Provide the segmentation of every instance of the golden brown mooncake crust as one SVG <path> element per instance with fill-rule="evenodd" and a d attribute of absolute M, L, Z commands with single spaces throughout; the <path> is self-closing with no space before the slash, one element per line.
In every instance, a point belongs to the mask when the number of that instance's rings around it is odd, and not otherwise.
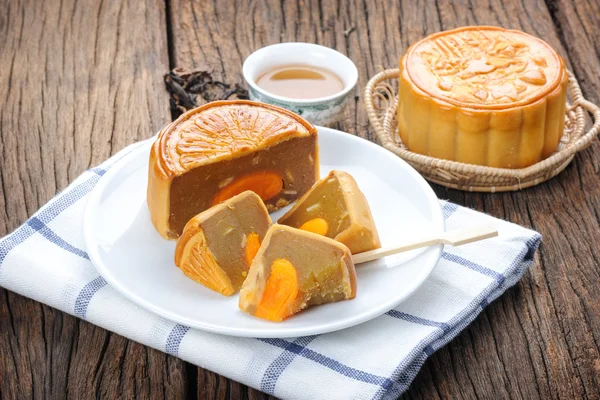
<path fill-rule="evenodd" d="M 170 220 L 179 210 L 171 210 L 171 185 L 173 181 L 191 171 L 242 158 L 271 148 L 289 140 L 313 137 L 314 141 L 311 145 L 316 148 L 316 128 L 292 112 L 272 105 L 242 100 L 213 102 L 189 111 L 182 115 L 175 121 L 162 129 L 150 152 L 147 200 L 153 224 L 163 237 L 171 239 L 177 238 L 181 232 L 183 225 L 173 229 Z M 314 157 L 314 168 L 318 176 L 318 152 Z M 188 217 L 204 210 L 199 208 Z M 193 197 L 193 192 L 185 195 Z M 275 205 L 268 206 L 275 210 Z M 211 171 L 205 171 L 208 176 Z"/>
<path fill-rule="evenodd" d="M 460 28 L 431 35 L 413 45 L 407 52 L 404 62 L 406 72 L 415 85 L 434 98 L 454 105 L 476 109 L 502 109 L 532 103 L 549 94 L 558 86 L 563 78 L 564 63 L 560 56 L 544 41 L 520 31 L 487 26 L 473 26 Z"/>
<path fill-rule="evenodd" d="M 399 136 L 410 151 L 428 156 L 471 164 L 502 168 L 524 168 L 550 156 L 556 149 L 563 132 L 568 78 L 563 59 L 545 41 L 519 31 L 487 26 L 472 26 L 433 34 L 412 45 L 400 61 L 399 96 L 397 116 Z"/>

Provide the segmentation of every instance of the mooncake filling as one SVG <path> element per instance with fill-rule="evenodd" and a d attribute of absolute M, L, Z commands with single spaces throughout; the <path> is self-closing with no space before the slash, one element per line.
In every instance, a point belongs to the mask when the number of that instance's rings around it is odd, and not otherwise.
<path fill-rule="evenodd" d="M 241 288 L 239 305 L 241 309 L 251 314 L 275 321 L 279 321 L 304 309 L 311 306 L 354 298 L 356 294 L 356 275 L 349 250 L 343 245 L 326 237 L 281 225 L 274 225 L 267 234 L 263 244 L 252 264 L 248 277 Z M 291 276 L 295 276 L 295 282 L 285 284 L 286 290 L 277 289 L 282 282 L 289 281 Z M 274 266 L 288 272 L 283 273 L 275 268 L 275 277 L 272 276 Z M 276 308 L 281 312 L 273 312 Z M 279 299 L 287 299 L 283 302 Z M 293 296 L 288 294 L 294 292 Z"/>

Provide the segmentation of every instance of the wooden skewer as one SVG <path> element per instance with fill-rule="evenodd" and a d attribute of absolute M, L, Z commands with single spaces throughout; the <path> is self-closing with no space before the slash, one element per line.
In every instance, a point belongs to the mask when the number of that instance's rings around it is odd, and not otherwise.
<path fill-rule="evenodd" d="M 387 256 L 415 249 L 438 244 L 445 244 L 454 246 L 458 246 L 477 241 L 494 237 L 498 235 L 497 229 L 493 227 L 484 225 L 480 226 L 467 228 L 439 233 L 422 235 L 407 242 L 393 247 L 382 248 L 364 252 L 353 255 L 353 262 L 357 264 L 375 260 Z"/>

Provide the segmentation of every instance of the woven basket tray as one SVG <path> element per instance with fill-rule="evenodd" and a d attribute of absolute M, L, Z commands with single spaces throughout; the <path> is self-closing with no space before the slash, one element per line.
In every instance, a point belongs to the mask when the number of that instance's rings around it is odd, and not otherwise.
<path fill-rule="evenodd" d="M 396 112 L 398 103 L 397 86 L 399 69 L 388 69 L 374 76 L 367 85 L 365 91 L 365 100 L 368 117 L 382 145 L 406 161 L 421 173 L 428 180 L 441 185 L 460 190 L 487 192 L 512 191 L 534 186 L 557 175 L 571 162 L 577 152 L 589 146 L 600 131 L 600 108 L 584 98 L 578 83 L 574 76 L 569 71 L 569 83 L 568 90 L 570 101 L 567 105 L 564 133 L 556 152 L 546 159 L 526 168 L 518 169 L 509 169 L 481 166 L 440 159 L 415 153 L 408 150 L 401 140 L 397 132 Z M 593 124 L 586 133 L 586 112 L 593 116 Z"/>

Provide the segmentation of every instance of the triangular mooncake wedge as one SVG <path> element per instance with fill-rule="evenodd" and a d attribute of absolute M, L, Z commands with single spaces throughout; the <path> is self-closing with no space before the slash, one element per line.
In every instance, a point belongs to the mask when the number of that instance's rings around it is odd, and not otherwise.
<path fill-rule="evenodd" d="M 345 245 L 324 236 L 282 225 L 273 225 L 266 234 L 264 241 L 254 260 L 240 292 L 239 308 L 250 314 L 265 319 L 278 322 L 311 306 L 351 299 L 356 296 L 356 274 L 350 251 Z"/>
<path fill-rule="evenodd" d="M 223 202 L 195 216 L 186 224 L 182 234 L 177 243 L 175 255 L 175 263 L 188 277 L 205 286 L 224 295 L 232 295 L 238 291 L 247 275 L 250 266 L 271 224 L 271 220 L 263 202 L 257 194 L 251 191 L 246 191 Z"/>
<path fill-rule="evenodd" d="M 353 254 L 375 249 L 381 247 L 378 234 L 368 202 L 352 176 L 346 172 L 333 170 L 328 176 L 316 182 L 308 192 L 298 200 L 294 206 L 283 216 L 279 219 L 277 223 L 318 233 L 333 239 L 346 245 Z"/>

